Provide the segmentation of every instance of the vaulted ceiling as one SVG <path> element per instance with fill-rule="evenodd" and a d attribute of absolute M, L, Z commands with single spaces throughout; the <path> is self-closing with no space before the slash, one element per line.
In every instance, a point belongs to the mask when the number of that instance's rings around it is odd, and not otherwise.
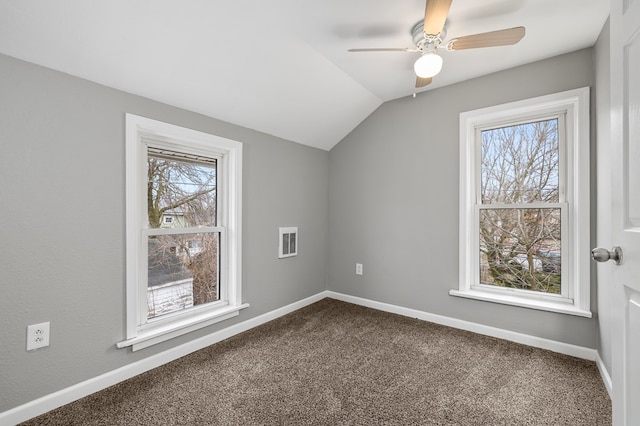
<path fill-rule="evenodd" d="M 446 23 L 447 39 L 517 26 L 526 26 L 526 36 L 517 45 L 450 52 L 444 49 L 438 50 L 444 60 L 442 72 L 426 88 L 416 89 L 413 65 L 419 54 L 403 52 L 349 53 L 348 48 L 395 47 L 413 47 L 411 28 L 424 17 L 425 0 L 179 0 L 55 0 L 0 0 L 0 53 L 28 61 L 112 87 L 307 145 L 329 150 L 383 102 L 594 45 L 608 14 L 609 0 L 454 0 Z"/>

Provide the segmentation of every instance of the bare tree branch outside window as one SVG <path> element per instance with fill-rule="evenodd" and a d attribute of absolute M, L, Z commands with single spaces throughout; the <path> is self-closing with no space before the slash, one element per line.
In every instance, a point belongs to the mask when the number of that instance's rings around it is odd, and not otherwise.
<path fill-rule="evenodd" d="M 561 293 L 561 209 L 556 207 L 544 208 L 543 203 L 559 203 L 559 152 L 558 119 L 551 119 L 482 131 L 481 164 L 480 255 L 480 283 L 550 293 Z"/>
<path fill-rule="evenodd" d="M 190 161 L 161 156 L 156 156 L 149 153 L 147 165 L 147 206 L 149 226 L 155 228 L 194 228 L 206 226 L 216 226 L 217 193 L 216 188 L 217 163 L 214 159 L 207 162 Z M 172 270 L 174 275 L 179 267 L 181 277 L 179 294 L 185 299 L 184 291 L 192 292 L 193 306 L 219 300 L 218 252 L 219 236 L 216 232 L 180 233 L 175 234 L 151 236 L 149 243 L 149 282 L 151 287 L 151 274 L 156 285 L 169 287 L 175 282 L 167 271 Z M 156 298 L 149 297 L 149 319 L 160 313 L 170 313 L 173 308 L 161 309 L 153 304 Z M 163 301 L 178 310 L 185 305 L 177 300 Z"/>

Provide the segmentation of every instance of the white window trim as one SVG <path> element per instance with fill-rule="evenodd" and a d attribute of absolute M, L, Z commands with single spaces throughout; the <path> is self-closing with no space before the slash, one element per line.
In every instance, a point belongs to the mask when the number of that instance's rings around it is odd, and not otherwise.
<path fill-rule="evenodd" d="M 590 140 L 589 107 L 589 87 L 577 89 L 506 104 L 460 113 L 460 219 L 459 252 L 460 260 L 458 289 L 450 291 L 450 295 L 497 303 L 586 317 L 591 317 L 590 304 L 590 193 L 589 162 Z M 476 284 L 479 267 L 479 255 L 478 250 L 476 185 L 478 168 L 475 145 L 477 129 L 502 123 L 508 124 L 512 122 L 542 115 L 565 113 L 566 136 L 565 155 L 565 181 L 567 185 L 565 199 L 568 204 L 567 221 L 563 224 L 569 239 L 562 259 L 568 265 L 562 282 L 569 284 L 568 297 L 553 296 L 515 289 L 497 288 Z"/>
<path fill-rule="evenodd" d="M 242 303 L 241 267 L 242 215 L 242 143 L 213 135 L 126 113 L 126 339 L 116 344 L 118 348 L 132 347 L 133 352 L 238 315 L 240 310 L 250 306 Z M 141 274 L 146 274 L 146 252 L 142 239 L 146 237 L 148 224 L 145 218 L 145 208 L 142 200 L 146 200 L 145 183 L 147 170 L 143 167 L 148 144 L 178 151 L 194 151 L 201 155 L 219 159 L 222 172 L 217 178 L 219 186 L 227 189 L 219 194 L 221 209 L 219 219 L 224 228 L 221 239 L 227 257 L 220 263 L 221 275 L 226 276 L 225 288 L 227 296 L 225 300 L 191 308 L 182 313 L 171 314 L 156 321 L 141 324 L 141 303 L 147 303 L 142 299 Z M 158 232 L 171 232 L 171 229 L 159 229 Z"/>

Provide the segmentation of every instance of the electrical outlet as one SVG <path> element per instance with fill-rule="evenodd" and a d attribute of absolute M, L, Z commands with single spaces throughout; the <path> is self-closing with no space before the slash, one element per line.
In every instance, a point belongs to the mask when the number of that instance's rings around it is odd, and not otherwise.
<path fill-rule="evenodd" d="M 356 263 L 356 275 L 363 275 L 363 264 L 359 263 Z"/>
<path fill-rule="evenodd" d="M 29 351 L 44 347 L 49 346 L 50 334 L 50 325 L 49 321 L 44 323 L 36 324 L 27 326 L 27 342 L 26 347 L 27 351 Z"/>

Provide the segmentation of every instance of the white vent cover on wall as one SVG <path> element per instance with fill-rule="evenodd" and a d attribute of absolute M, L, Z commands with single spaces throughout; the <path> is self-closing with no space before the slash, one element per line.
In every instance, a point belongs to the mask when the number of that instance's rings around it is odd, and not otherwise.
<path fill-rule="evenodd" d="M 298 253 L 298 227 L 279 227 L 279 246 L 278 257 L 281 258 L 296 256 Z"/>

